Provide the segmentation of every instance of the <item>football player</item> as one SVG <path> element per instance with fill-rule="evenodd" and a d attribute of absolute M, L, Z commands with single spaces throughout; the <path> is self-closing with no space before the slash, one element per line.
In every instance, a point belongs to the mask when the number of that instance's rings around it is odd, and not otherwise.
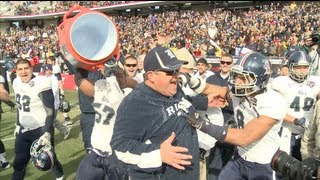
<path fill-rule="evenodd" d="M 300 148 L 301 138 L 304 131 L 304 127 L 308 124 L 310 119 L 312 119 L 313 115 L 314 107 L 316 100 L 319 95 L 320 89 L 320 81 L 318 77 L 310 75 L 311 73 L 311 59 L 309 55 L 302 51 L 296 51 L 291 54 L 288 60 L 289 72 L 289 76 L 282 76 L 275 78 L 272 84 L 272 88 L 280 93 L 284 96 L 287 101 L 287 114 L 284 120 L 283 127 L 281 131 L 281 147 L 280 149 L 285 151 L 289 154 L 298 159 L 301 160 Z"/>
<path fill-rule="evenodd" d="M 37 140 L 39 141 L 39 145 L 47 145 L 54 146 L 54 130 L 53 126 L 54 114 L 54 98 L 52 90 L 51 80 L 43 76 L 34 76 L 32 67 L 30 61 L 21 59 L 17 61 L 16 66 L 17 77 L 13 82 L 13 88 L 15 95 L 18 113 L 18 117 L 15 132 L 15 155 L 13 165 L 14 170 L 12 179 L 19 180 L 24 178 L 26 171 L 26 167 L 30 159 L 30 148 L 33 142 Z M 52 171 L 57 180 L 63 180 L 64 178 L 63 168 L 57 158 L 50 161 L 54 161 Z"/>
<path fill-rule="evenodd" d="M 110 144 L 109 144 L 112 136 L 114 123 L 116 115 L 117 109 L 124 96 L 123 92 L 120 88 L 116 78 L 114 75 L 116 67 L 116 61 L 113 59 L 107 62 L 104 68 L 99 70 L 107 77 L 104 79 L 99 79 L 93 84 L 87 79 L 88 71 L 83 69 L 77 69 L 75 76 L 76 83 L 80 90 L 90 97 L 94 97 L 93 105 L 95 112 L 95 121 L 91 135 L 91 142 L 92 148 L 85 156 L 81 162 L 77 170 L 76 179 L 97 180 L 124 180 L 128 179 L 128 173 L 123 163 L 116 158 L 112 151 Z"/>
<path fill-rule="evenodd" d="M 54 120 L 54 127 L 64 134 L 64 139 L 67 139 L 70 133 L 71 128 L 67 127 L 67 126 L 56 119 L 57 118 L 57 114 L 60 106 L 59 87 L 59 82 L 56 76 L 54 75 L 53 74 L 53 68 L 52 64 L 45 64 L 44 67 L 44 72 L 45 76 L 51 79 L 52 85 L 52 89 L 54 96 L 55 117 Z"/>
<path fill-rule="evenodd" d="M 52 72 L 57 78 L 59 82 L 59 95 L 60 101 L 64 100 L 64 94 L 63 83 L 61 75 L 61 68 L 56 64 L 55 57 L 53 56 L 47 57 L 46 64 L 51 64 L 52 66 Z M 70 118 L 67 112 L 63 112 L 63 115 L 65 119 L 64 124 L 65 125 L 71 125 L 73 123 Z"/>
<path fill-rule="evenodd" d="M 264 55 L 256 52 L 250 52 L 240 58 L 232 68 L 229 81 L 231 85 L 231 91 L 230 96 L 232 100 L 234 109 L 234 117 L 237 122 L 238 128 L 229 128 L 225 126 L 221 126 L 215 125 L 195 116 L 193 117 L 186 114 L 188 121 L 202 131 L 214 137 L 219 141 L 237 145 L 237 152 L 222 170 L 218 179 L 224 180 L 226 179 L 230 180 L 242 178 L 245 179 L 273 179 L 273 172 L 270 163 L 273 156 L 280 146 L 280 138 L 278 134 L 284 117 L 286 112 L 286 104 L 284 99 L 281 94 L 271 89 L 267 89 L 267 85 L 271 74 L 271 65 Z M 189 112 L 195 111 L 189 109 Z"/>
<path fill-rule="evenodd" d="M 6 158 L 6 154 L 5 147 L 2 141 L 0 139 L 0 171 L 4 169 L 8 169 L 10 167 L 10 163 L 8 162 Z M 8 92 L 5 87 L 5 77 L 2 76 L 2 72 L 0 72 L 0 100 L 5 102 L 10 100 L 10 96 Z M 0 122 L 1 120 L 1 115 L 3 111 L 2 112 L 1 103 L 0 106 Z M 0 69 L 0 71 L 5 71 L 4 69 Z"/>

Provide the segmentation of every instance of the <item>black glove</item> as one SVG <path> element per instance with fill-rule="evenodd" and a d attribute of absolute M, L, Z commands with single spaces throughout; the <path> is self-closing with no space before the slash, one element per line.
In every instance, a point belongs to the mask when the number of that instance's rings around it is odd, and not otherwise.
<path fill-rule="evenodd" d="M 64 94 L 60 94 L 59 97 L 60 101 L 65 99 L 65 98 Z"/>
<path fill-rule="evenodd" d="M 10 110 L 12 113 L 15 109 L 15 103 L 11 101 L 4 101 L 4 103 L 6 103 L 9 107 L 10 105 Z"/>
<path fill-rule="evenodd" d="M 303 117 L 299 119 L 297 118 L 294 119 L 294 124 L 298 126 L 300 126 L 304 128 L 305 127 L 306 119 Z"/>
<path fill-rule="evenodd" d="M 75 84 L 79 87 L 84 79 L 88 77 L 88 75 L 89 71 L 85 69 L 81 68 L 77 68 L 75 73 L 74 78 Z"/>
<path fill-rule="evenodd" d="M 105 61 L 104 67 L 105 65 L 104 73 L 106 77 L 110 77 L 111 75 L 115 73 L 115 70 L 117 66 L 117 60 L 114 58 L 109 59 L 106 63 Z"/>
<path fill-rule="evenodd" d="M 198 112 L 196 110 L 192 105 L 190 102 L 183 98 L 179 103 L 178 106 L 179 110 L 179 114 L 182 116 L 186 117 L 187 121 L 193 126 L 198 129 L 201 128 L 202 125 L 204 121 L 200 116 Z"/>
<path fill-rule="evenodd" d="M 224 126 L 226 126 L 230 128 L 237 128 L 237 124 L 233 117 L 231 118 L 224 123 Z"/>

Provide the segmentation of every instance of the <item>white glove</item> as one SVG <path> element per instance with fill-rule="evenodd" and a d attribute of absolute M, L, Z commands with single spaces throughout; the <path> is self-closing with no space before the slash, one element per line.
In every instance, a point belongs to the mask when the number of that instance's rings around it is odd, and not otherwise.
<path fill-rule="evenodd" d="M 14 132 L 14 137 L 15 139 L 16 135 L 18 135 L 20 131 L 20 126 L 18 125 L 16 125 Z"/>
<path fill-rule="evenodd" d="M 208 34 L 210 38 L 210 39 L 214 39 L 218 31 L 216 27 L 215 26 L 213 27 L 209 27 L 208 30 Z"/>
<path fill-rule="evenodd" d="M 187 73 L 180 73 L 180 81 L 182 86 L 190 85 L 188 86 L 194 91 L 199 94 L 200 93 L 202 93 L 205 88 L 206 84 L 207 83 L 203 80 L 199 78 L 194 76 Z"/>
<path fill-rule="evenodd" d="M 190 78 L 189 87 L 197 93 L 200 93 L 198 94 L 202 93 L 206 86 L 206 82 L 200 78 L 193 76 Z"/>
<path fill-rule="evenodd" d="M 50 147 L 51 144 L 51 140 L 50 142 L 51 136 L 49 132 L 45 132 L 39 139 L 39 145 L 49 145 Z"/>
<path fill-rule="evenodd" d="M 179 79 L 181 83 L 181 85 L 185 87 L 185 86 L 189 85 L 190 80 L 191 76 L 189 73 L 180 73 L 179 76 L 180 79 Z"/>
<path fill-rule="evenodd" d="M 185 113 L 189 113 L 189 108 L 193 107 L 192 106 L 192 105 L 189 101 L 184 98 L 182 98 L 180 102 L 178 104 L 178 108 L 184 112 Z"/>

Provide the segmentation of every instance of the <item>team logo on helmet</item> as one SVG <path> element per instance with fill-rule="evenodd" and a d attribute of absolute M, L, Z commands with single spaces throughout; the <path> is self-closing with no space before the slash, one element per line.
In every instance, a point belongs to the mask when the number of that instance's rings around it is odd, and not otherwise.
<path fill-rule="evenodd" d="M 38 169 L 42 171 L 46 171 L 51 169 L 54 165 L 55 157 L 56 159 L 55 154 L 52 146 L 50 145 L 45 144 L 45 145 L 39 143 L 39 138 L 32 143 L 30 150 L 30 154 L 33 165 Z"/>

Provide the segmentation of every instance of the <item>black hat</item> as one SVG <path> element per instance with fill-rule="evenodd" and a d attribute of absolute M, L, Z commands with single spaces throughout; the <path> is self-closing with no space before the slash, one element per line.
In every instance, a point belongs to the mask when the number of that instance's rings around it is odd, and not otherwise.
<path fill-rule="evenodd" d="M 44 70 L 51 70 L 52 72 L 52 64 L 45 64 L 44 66 Z"/>

